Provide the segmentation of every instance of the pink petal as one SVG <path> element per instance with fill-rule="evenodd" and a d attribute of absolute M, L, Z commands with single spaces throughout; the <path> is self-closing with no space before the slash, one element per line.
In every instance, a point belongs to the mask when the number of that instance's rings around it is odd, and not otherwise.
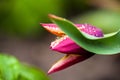
<path fill-rule="evenodd" d="M 51 24 L 53 23 L 43 24 L 45 23 L 41 24 L 43 27 L 51 33 L 57 36 L 61 36 L 65 35 L 63 31 L 58 28 L 56 24 Z"/>
<path fill-rule="evenodd" d="M 102 37 L 103 35 L 102 30 L 98 28 L 96 28 L 96 27 L 89 24 L 75 24 L 78 29 L 84 32 L 97 37 Z M 44 28 L 53 34 L 59 36 L 63 36 L 66 34 L 59 28 L 58 27 L 56 24 L 50 24 L 52 23 L 44 24 L 45 23 L 41 24 Z"/>
<path fill-rule="evenodd" d="M 89 52 L 85 50 L 79 46 L 74 42 L 67 36 L 63 36 L 65 37 L 60 37 L 62 38 L 55 40 L 57 41 L 52 42 L 50 48 L 55 51 L 61 52 L 62 53 L 69 54 L 73 53 L 76 54 L 87 55 L 88 53 Z"/>
<path fill-rule="evenodd" d="M 102 30 L 92 25 L 88 24 L 75 24 L 79 29 L 80 30 L 84 32 L 90 34 L 88 35 L 92 35 L 96 37 L 103 37 L 103 33 Z"/>
<path fill-rule="evenodd" d="M 67 55 L 61 59 L 56 63 L 52 66 L 48 72 L 48 74 L 50 74 L 64 69 L 70 66 L 82 61 L 92 56 L 94 54 L 90 54 L 85 56 L 86 55 L 82 56 L 84 55 L 73 54 L 69 54 Z"/>

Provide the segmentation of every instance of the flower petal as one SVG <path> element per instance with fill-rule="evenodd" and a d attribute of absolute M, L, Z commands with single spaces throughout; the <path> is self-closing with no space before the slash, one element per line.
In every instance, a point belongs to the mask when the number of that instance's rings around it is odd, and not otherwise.
<path fill-rule="evenodd" d="M 43 27 L 51 33 L 57 36 L 61 36 L 65 35 L 63 31 L 60 30 L 60 28 L 58 28 L 56 24 L 51 24 L 53 23 L 43 24 L 45 23 L 41 24 Z"/>
<path fill-rule="evenodd" d="M 50 48 L 55 51 L 61 52 L 67 54 L 71 54 L 72 53 L 77 54 L 84 55 L 88 55 L 89 52 L 85 50 L 79 46 L 74 42 L 67 36 L 65 36 L 61 37 L 60 39 L 58 39 L 51 43 L 51 44 Z M 81 54 L 81 53 L 82 53 L 83 54 Z"/>
<path fill-rule="evenodd" d="M 92 56 L 93 55 L 95 54 L 91 54 L 84 56 L 86 55 L 82 56 L 84 55 L 73 54 L 69 54 L 65 56 L 52 66 L 50 70 L 49 69 L 48 74 L 50 74 L 64 69 L 70 66 L 82 61 Z"/>
<path fill-rule="evenodd" d="M 98 28 L 96 28 L 96 27 L 89 24 L 75 24 L 78 29 L 84 32 L 97 37 L 102 37 L 103 35 L 102 30 Z M 56 24 L 50 24 L 52 23 L 44 24 L 45 23 L 41 24 L 44 28 L 53 34 L 57 36 L 63 36 L 66 34 L 59 28 L 58 27 Z"/>
<path fill-rule="evenodd" d="M 78 28 L 80 30 L 90 35 L 97 37 L 103 37 L 103 33 L 101 29 L 89 24 L 75 24 Z"/>

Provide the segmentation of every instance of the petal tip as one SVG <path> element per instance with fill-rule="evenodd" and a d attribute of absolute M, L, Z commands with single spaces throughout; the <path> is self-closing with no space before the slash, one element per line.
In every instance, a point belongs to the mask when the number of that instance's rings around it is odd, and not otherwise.
<path fill-rule="evenodd" d="M 48 17 L 52 19 L 57 19 L 62 20 L 63 18 L 57 16 L 52 14 L 48 14 Z"/>
<path fill-rule="evenodd" d="M 58 65 L 62 65 L 58 63 L 55 64 L 48 70 L 48 75 L 49 75 L 58 71 L 62 69 L 59 69 L 62 67 Z"/>
<path fill-rule="evenodd" d="M 65 56 L 52 66 L 48 72 L 48 74 L 51 74 L 62 70 L 73 65 L 86 59 L 92 56 L 94 54 L 92 54 L 88 56 L 84 56 L 76 54 L 70 54 Z"/>
<path fill-rule="evenodd" d="M 55 72 L 52 68 L 50 69 L 49 70 L 47 74 L 49 75 Z"/>
<path fill-rule="evenodd" d="M 61 36 L 65 35 L 64 32 L 59 29 L 56 24 L 50 23 L 40 23 L 41 26 L 51 33 L 57 36 Z"/>

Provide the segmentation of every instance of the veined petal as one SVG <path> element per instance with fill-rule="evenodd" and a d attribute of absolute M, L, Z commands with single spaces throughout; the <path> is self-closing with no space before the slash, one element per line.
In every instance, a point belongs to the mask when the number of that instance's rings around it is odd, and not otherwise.
<path fill-rule="evenodd" d="M 59 29 L 56 24 L 49 23 L 47 24 L 42 23 L 41 25 L 47 30 L 51 33 L 57 36 L 62 36 L 66 34 L 61 30 L 60 31 L 60 27 Z"/>
<path fill-rule="evenodd" d="M 69 54 L 65 56 L 52 66 L 50 70 L 49 69 L 48 74 L 50 74 L 64 69 L 70 66 L 82 61 L 92 56 L 93 55 L 95 54 L 83 55 L 73 54 Z"/>
<path fill-rule="evenodd" d="M 87 55 L 88 53 L 89 52 L 85 50 L 79 46 L 74 42 L 67 36 L 64 36 L 60 38 L 51 43 L 51 44 L 50 48 L 55 51 L 56 51 L 67 54 L 71 54 L 71 53 L 83 55 Z"/>
<path fill-rule="evenodd" d="M 103 35 L 102 30 L 92 25 L 88 24 L 75 24 L 76 27 L 80 30 L 84 32 L 90 34 L 88 35 L 92 35 L 98 37 L 103 37 Z M 46 24 L 42 23 L 41 25 L 47 30 L 53 34 L 57 36 L 63 36 L 66 34 L 55 24 L 50 23 Z"/>
<path fill-rule="evenodd" d="M 78 28 L 80 30 L 90 35 L 97 37 L 103 37 L 103 33 L 101 29 L 89 24 L 75 24 Z"/>

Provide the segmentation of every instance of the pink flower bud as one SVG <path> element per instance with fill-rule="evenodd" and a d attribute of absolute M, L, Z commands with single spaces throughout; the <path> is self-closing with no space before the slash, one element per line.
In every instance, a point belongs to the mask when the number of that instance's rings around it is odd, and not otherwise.
<path fill-rule="evenodd" d="M 73 41 L 66 35 L 65 34 L 65 33 L 58 28 L 56 24 L 41 24 L 43 27 L 53 34 L 57 35 L 58 37 L 59 35 L 59 38 L 52 42 L 50 46 L 50 47 L 52 50 L 67 54 L 67 55 L 60 60 L 55 64 L 52 67 L 48 72 L 48 74 L 49 74 L 59 71 L 68 67 L 74 64 L 82 61 L 92 56 L 93 54 L 94 56 L 94 54 L 85 50 L 81 47 L 78 45 Z M 102 33 L 101 29 L 95 27 L 89 24 L 75 24 L 77 28 L 81 31 L 93 36 L 98 37 L 103 37 L 103 31 Z"/>

